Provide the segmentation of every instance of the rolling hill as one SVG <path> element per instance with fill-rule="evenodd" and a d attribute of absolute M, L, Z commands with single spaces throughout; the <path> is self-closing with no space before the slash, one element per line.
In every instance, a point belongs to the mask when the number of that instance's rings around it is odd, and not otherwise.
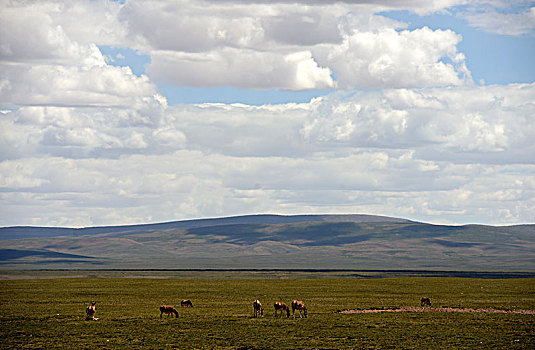
<path fill-rule="evenodd" d="M 181 221 L 153 224 L 105 227 L 72 228 L 18 227 L 0 228 L 0 269 L 59 268 L 87 269 L 104 268 L 146 269 L 151 268 L 302 268 L 389 269 L 483 270 L 535 271 L 535 225 L 497 226 L 470 225 L 460 226 L 434 225 L 381 216 L 359 215 L 301 215 L 291 216 L 269 215 L 250 215 L 233 217 Z"/>

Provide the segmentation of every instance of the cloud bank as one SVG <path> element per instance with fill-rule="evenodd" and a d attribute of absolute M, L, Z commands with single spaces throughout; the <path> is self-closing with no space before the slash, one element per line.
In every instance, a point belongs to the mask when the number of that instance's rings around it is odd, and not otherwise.
<path fill-rule="evenodd" d="M 290 2 L 196 1 L 56 2 L 12 2 L 1 4 L 0 71 L 0 198 L 2 205 L 0 225 L 58 225 L 77 226 L 123 224 L 253 213 L 365 213 L 397 216 L 434 222 L 503 224 L 533 222 L 535 209 L 535 144 L 535 83 L 475 87 L 458 46 L 463 37 L 451 30 L 408 29 L 406 24 L 377 15 L 382 11 L 400 9 L 397 1 L 344 1 L 326 5 L 316 1 Z M 157 88 L 161 84 L 200 87 L 231 86 L 246 89 L 273 89 L 292 90 L 331 89 L 331 93 L 306 103 L 256 106 L 212 103 L 169 106 Z M 113 66 L 98 46 L 125 47 L 151 56 L 145 74 L 135 75 L 129 67 Z M 414 1 L 407 5 L 419 5 L 418 14 L 434 13 L 460 3 L 453 1 Z"/>
<path fill-rule="evenodd" d="M 79 225 L 157 221 L 175 218 L 205 217 L 255 212 L 311 213 L 340 212 L 367 212 L 454 222 L 459 215 L 466 221 L 510 223 L 531 221 L 535 206 L 535 188 L 533 159 L 535 127 L 532 121 L 535 107 L 535 84 L 502 86 L 419 89 L 392 89 L 381 92 L 362 92 L 349 96 L 334 94 L 307 103 L 257 107 L 242 105 L 205 104 L 168 107 L 145 111 L 150 118 L 140 112 L 99 108 L 33 106 L 6 113 L 1 120 L 2 161 L 0 165 L 1 200 L 9 210 L 3 218 L 5 225 L 23 221 L 29 224 Z M 32 209 L 30 213 L 17 211 L 19 202 Z"/>

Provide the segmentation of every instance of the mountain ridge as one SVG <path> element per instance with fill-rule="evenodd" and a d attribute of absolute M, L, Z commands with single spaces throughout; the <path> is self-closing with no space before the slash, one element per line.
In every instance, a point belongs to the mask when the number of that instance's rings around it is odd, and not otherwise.
<path fill-rule="evenodd" d="M 264 214 L 253 214 L 249 215 L 244 215 L 225 217 L 194 219 L 180 220 L 157 223 L 148 223 L 121 225 L 93 226 L 76 228 L 72 227 L 11 226 L 5 227 L 0 227 L 0 240 L 15 238 L 7 236 L 12 233 L 22 233 L 30 231 L 47 231 L 43 234 L 32 237 L 52 237 L 59 234 L 68 235 L 73 235 L 73 233 L 92 234 L 107 233 L 120 231 L 131 232 L 138 231 L 131 229 L 160 228 L 171 229 L 209 226 L 226 224 L 247 223 L 264 224 L 318 221 L 323 221 L 327 218 L 331 219 L 335 221 L 342 220 L 355 222 L 368 221 L 380 221 L 413 222 L 410 220 L 385 216 L 361 214 L 342 214 L 294 215 Z M 18 238 L 33 238 L 28 236 Z"/>
<path fill-rule="evenodd" d="M 494 226 L 476 225 L 449 226 L 423 223 L 385 216 L 356 215 L 296 215 L 288 216 L 269 214 L 252 215 L 135 225 L 92 227 L 80 229 L 24 227 L 0 228 L 0 269 L 31 268 L 79 268 L 99 266 L 103 268 L 244 268 L 307 268 L 404 269 L 510 270 L 535 271 L 535 225 Z"/>

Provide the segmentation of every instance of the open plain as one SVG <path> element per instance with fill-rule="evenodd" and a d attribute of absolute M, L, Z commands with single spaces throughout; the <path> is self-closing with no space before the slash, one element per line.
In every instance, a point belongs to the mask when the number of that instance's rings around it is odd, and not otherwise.
<path fill-rule="evenodd" d="M 443 277 L 399 277 L 364 279 L 348 278 L 331 278 L 327 275 L 318 275 L 326 278 L 293 278 L 290 272 L 273 272 L 254 278 L 245 272 L 232 274 L 213 272 L 198 274 L 199 278 L 183 278 L 170 272 L 156 278 L 81 277 L 6 279 L 0 281 L 0 332 L 2 348 L 160 348 L 286 349 L 305 348 L 339 349 L 368 348 L 428 348 L 457 349 L 462 348 L 527 349 L 535 347 L 535 278 L 496 279 Z M 273 301 L 283 301 L 288 304 L 294 299 L 303 300 L 308 307 L 308 318 L 274 318 Z M 431 299 L 433 308 L 516 311 L 512 312 L 426 312 L 416 309 L 424 295 Z M 180 318 L 160 317 L 159 307 L 162 303 L 175 306 Z M 252 302 L 258 298 L 264 305 L 264 318 L 253 318 Z M 399 309 L 407 308 L 407 312 L 340 313 L 345 310 Z M 85 321 L 85 306 L 96 301 L 96 321 Z M 191 299 L 194 308 L 179 308 L 180 299 Z"/>

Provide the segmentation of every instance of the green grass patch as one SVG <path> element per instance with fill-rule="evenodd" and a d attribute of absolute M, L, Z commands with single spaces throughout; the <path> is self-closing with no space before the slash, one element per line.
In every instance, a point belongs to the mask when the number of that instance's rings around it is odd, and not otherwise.
<path fill-rule="evenodd" d="M 337 310 L 419 306 L 420 296 L 429 296 L 436 307 L 456 307 L 482 309 L 535 310 L 535 279 L 403 278 L 365 279 L 202 279 L 98 278 L 62 278 L 54 279 L 0 280 L 0 330 L 2 348 L 153 348 L 164 349 L 223 348 L 234 349 L 247 348 L 266 349 L 325 348 L 329 349 L 366 348 L 441 348 L 450 349 L 467 348 L 535 348 L 535 316 L 517 314 L 456 313 L 417 313 L 339 314 Z M 304 300 L 309 309 L 309 319 L 274 318 L 273 301 L 290 303 L 292 299 Z M 159 318 L 161 304 L 176 305 L 180 315 L 178 319 L 167 317 Z M 252 303 L 255 298 L 261 300 L 265 309 L 265 318 L 252 319 Z M 86 305 L 96 300 L 98 321 L 84 321 Z M 180 299 L 191 299 L 195 308 L 178 308 Z"/>

